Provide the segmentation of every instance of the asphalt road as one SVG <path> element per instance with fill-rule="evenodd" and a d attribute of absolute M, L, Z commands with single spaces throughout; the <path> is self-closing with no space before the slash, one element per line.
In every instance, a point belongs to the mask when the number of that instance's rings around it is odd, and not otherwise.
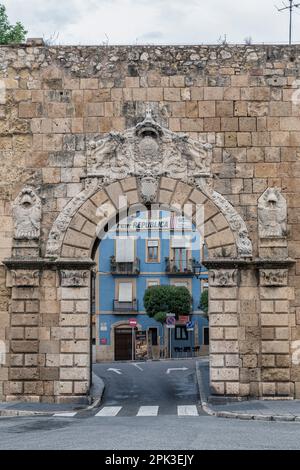
<path fill-rule="evenodd" d="M 199 406 L 199 397 L 195 371 L 195 360 L 189 359 L 190 360 L 170 361 L 155 361 L 132 363 L 129 362 L 104 364 L 98 364 L 94 366 L 94 372 L 103 379 L 106 385 L 103 401 L 101 408 L 111 406 L 123 407 L 118 414 L 118 416 L 134 416 L 138 413 L 141 406 L 158 407 L 158 415 L 177 415 L 179 406 L 197 407 L 198 414 L 204 414 Z"/>
<path fill-rule="evenodd" d="M 63 449 L 68 450 L 81 449 L 128 450 L 162 450 L 267 449 L 300 449 L 300 423 L 245 421 L 215 418 L 204 415 L 199 408 L 195 376 L 194 361 L 179 361 L 165 362 L 157 362 L 137 363 L 142 370 L 130 363 L 96 365 L 96 372 L 103 377 L 107 385 L 103 403 L 99 409 L 77 413 L 74 417 L 60 417 L 0 418 L 0 449 Z M 189 410 L 191 406 L 198 414 L 193 416 L 178 416 L 178 407 Z M 152 416 L 137 415 L 142 407 L 151 407 L 145 409 L 155 409 L 156 413 Z M 96 415 L 112 409 L 119 411 L 113 416 Z M 187 370 L 174 370 L 167 373 L 168 369 L 187 367 Z M 110 368 L 117 368 L 119 372 L 109 371 Z"/>

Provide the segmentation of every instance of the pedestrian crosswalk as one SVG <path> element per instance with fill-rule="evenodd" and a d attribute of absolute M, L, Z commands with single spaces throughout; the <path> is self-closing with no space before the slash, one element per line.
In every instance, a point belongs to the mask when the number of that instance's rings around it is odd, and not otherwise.
<path fill-rule="evenodd" d="M 197 405 L 180 405 L 171 407 L 164 405 L 151 405 L 153 406 L 146 405 L 133 407 L 131 406 L 108 406 L 102 406 L 101 410 L 91 410 L 88 412 L 58 412 L 52 415 L 57 418 L 85 418 L 89 417 L 104 418 L 127 417 L 155 417 L 164 415 L 169 416 L 174 415 L 180 417 L 191 417 L 200 415 Z"/>
<path fill-rule="evenodd" d="M 138 411 L 137 416 L 156 416 L 158 415 L 159 407 L 160 406 L 141 406 Z"/>
<path fill-rule="evenodd" d="M 121 411 L 122 407 L 112 406 L 107 406 L 103 408 L 94 416 L 101 417 L 99 416 L 106 417 L 113 417 L 115 416 Z"/>
<path fill-rule="evenodd" d="M 178 406 L 178 416 L 198 416 L 198 411 L 196 406 L 194 405 L 190 405 L 188 406 Z"/>

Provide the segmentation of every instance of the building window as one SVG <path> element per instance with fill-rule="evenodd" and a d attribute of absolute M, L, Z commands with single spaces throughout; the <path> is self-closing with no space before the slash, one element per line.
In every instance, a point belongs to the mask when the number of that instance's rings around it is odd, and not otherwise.
<path fill-rule="evenodd" d="M 116 262 L 119 263 L 133 263 L 135 258 L 135 242 L 134 238 L 120 238 L 116 239 Z"/>
<path fill-rule="evenodd" d="M 201 282 L 201 292 L 206 291 L 204 290 L 208 290 L 209 286 L 209 285 L 206 279 L 202 279 Z"/>
<path fill-rule="evenodd" d="M 203 344 L 205 345 L 209 345 L 209 327 L 203 327 Z"/>
<path fill-rule="evenodd" d="M 160 284 L 160 280 L 158 279 L 147 279 L 146 283 L 146 287 L 148 288 L 154 286 L 159 286 Z"/>
<path fill-rule="evenodd" d="M 175 329 L 175 340 L 188 340 L 188 333 L 185 326 L 176 326 Z"/>
<path fill-rule="evenodd" d="M 191 281 L 187 280 L 180 280 L 176 279 L 178 280 L 171 280 L 169 284 L 178 287 L 186 287 L 192 295 L 192 285 Z"/>
<path fill-rule="evenodd" d="M 159 263 L 160 261 L 160 251 L 159 240 L 146 240 L 146 262 L 149 263 Z"/>
<path fill-rule="evenodd" d="M 189 264 L 190 252 L 190 241 L 185 238 L 175 238 L 175 237 L 171 239 L 172 258 L 175 269 L 180 272 L 184 272 L 188 270 L 190 266 Z"/>
<path fill-rule="evenodd" d="M 133 287 L 132 283 L 124 282 L 120 282 L 118 287 L 119 289 L 118 294 L 118 298 L 119 302 L 132 302 L 133 298 Z"/>

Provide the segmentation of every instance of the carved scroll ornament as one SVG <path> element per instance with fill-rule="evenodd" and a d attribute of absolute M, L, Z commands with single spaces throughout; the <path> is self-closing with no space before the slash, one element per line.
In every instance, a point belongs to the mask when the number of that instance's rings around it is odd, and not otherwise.
<path fill-rule="evenodd" d="M 213 287 L 233 287 L 237 286 L 237 270 L 227 269 L 219 269 L 217 270 L 211 270 L 210 273 L 210 277 L 211 283 L 209 284 Z"/>
<path fill-rule="evenodd" d="M 260 272 L 260 285 L 266 287 L 278 287 L 287 286 L 288 284 L 288 270 L 286 269 L 261 269 Z"/>

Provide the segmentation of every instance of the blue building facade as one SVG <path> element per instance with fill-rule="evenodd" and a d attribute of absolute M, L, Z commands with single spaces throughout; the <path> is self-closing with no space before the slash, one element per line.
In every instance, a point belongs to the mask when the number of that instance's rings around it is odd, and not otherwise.
<path fill-rule="evenodd" d="M 204 266 L 198 279 L 193 272 L 193 261 L 200 263 L 203 253 L 203 244 L 199 234 L 185 219 L 165 211 L 158 211 L 154 214 L 137 213 L 124 223 L 120 223 L 102 239 L 97 252 L 97 271 L 95 283 L 96 299 L 95 305 L 96 331 L 95 337 L 96 361 L 155 359 L 162 357 L 187 357 L 206 353 L 208 348 L 208 321 L 200 307 L 201 291 L 208 287 L 207 272 Z M 146 315 L 143 299 L 146 289 L 155 285 L 174 285 L 187 287 L 192 295 L 191 311 L 177 320 L 175 328 L 170 329 Z"/>

